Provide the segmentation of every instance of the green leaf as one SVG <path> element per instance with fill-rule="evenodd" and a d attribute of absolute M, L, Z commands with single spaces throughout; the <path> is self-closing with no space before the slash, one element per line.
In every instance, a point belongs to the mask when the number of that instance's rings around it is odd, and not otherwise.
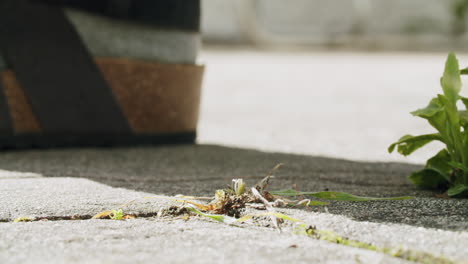
<path fill-rule="evenodd" d="M 316 201 L 311 201 L 306 205 L 309 206 L 325 206 L 330 204 L 326 202 Z"/>
<path fill-rule="evenodd" d="M 429 119 L 431 118 L 438 113 L 442 112 L 444 109 L 443 104 L 441 104 L 438 98 L 433 98 L 430 102 L 428 106 L 424 108 L 411 112 L 412 115 L 420 117 L 427 119 Z"/>
<path fill-rule="evenodd" d="M 463 141 L 464 145 L 463 147 L 464 151 L 465 159 L 468 159 L 468 111 L 459 111 L 460 122 L 463 127 Z M 466 109 L 468 110 L 468 98 L 462 97 L 461 99 L 464 104 Z M 465 160 L 465 162 L 468 162 L 468 160 Z"/>
<path fill-rule="evenodd" d="M 292 196 L 307 195 L 312 196 L 318 198 L 329 200 L 344 201 L 361 201 L 384 200 L 402 200 L 415 198 L 410 196 L 398 197 L 382 198 L 368 197 L 356 196 L 351 194 L 340 192 L 333 192 L 329 191 L 321 192 L 304 192 L 288 189 L 289 190 L 272 191 L 271 194 L 281 196 Z"/>
<path fill-rule="evenodd" d="M 401 138 L 396 142 L 390 145 L 388 149 L 389 153 L 393 152 L 395 147 L 398 146 L 398 152 L 403 155 L 406 156 L 412 153 L 418 149 L 431 142 L 435 140 L 439 141 L 444 142 L 444 140 L 440 134 L 436 133 L 437 134 L 430 134 L 422 135 L 418 136 L 406 135 Z"/>
<path fill-rule="evenodd" d="M 455 103 L 459 98 L 459 93 L 461 89 L 462 85 L 460 77 L 460 73 L 458 61 L 454 53 L 452 51 L 448 56 L 446 61 L 444 74 L 441 80 L 441 84 L 445 95 L 451 102 Z"/>
<path fill-rule="evenodd" d="M 446 193 L 450 196 L 468 196 L 468 185 L 460 184 L 458 184 L 448 189 L 448 193 Z"/>
<path fill-rule="evenodd" d="M 447 118 L 445 112 L 445 107 L 443 102 L 441 102 L 437 97 L 432 99 L 427 107 L 422 109 L 419 109 L 411 113 L 416 116 L 429 120 L 428 121 L 441 135 L 445 140 L 446 144 L 450 144 L 450 140 L 448 134 L 446 126 L 446 122 Z"/>
<path fill-rule="evenodd" d="M 463 110 L 465 111 L 460 111 L 458 112 L 461 125 L 464 127 L 466 127 L 468 124 L 468 111 Z"/>
<path fill-rule="evenodd" d="M 259 216 L 272 216 L 286 220 L 294 222 L 302 222 L 301 220 L 293 218 L 285 214 L 274 212 L 269 212 L 257 214 L 249 214 L 237 219 L 233 217 L 231 217 L 224 215 L 212 214 L 204 213 L 194 207 L 190 206 L 189 206 L 185 208 L 189 209 L 188 210 L 200 215 L 214 220 L 220 222 L 228 224 L 232 224 L 242 222 L 249 220 L 254 217 Z"/>
<path fill-rule="evenodd" d="M 237 220 L 236 218 L 223 215 L 212 214 L 204 213 L 194 207 L 190 206 L 187 206 L 186 208 L 191 211 L 202 216 L 212 219 L 216 221 L 224 223 L 231 224 L 235 223 Z"/>
<path fill-rule="evenodd" d="M 461 131 L 461 124 L 460 119 L 457 108 L 456 103 L 451 102 L 448 98 L 443 95 L 438 95 L 439 100 L 444 104 L 445 108 L 445 113 L 447 118 L 446 121 L 446 129 L 447 133 L 446 138 L 447 146 L 453 160 L 462 162 L 464 154 L 463 143 L 463 139 Z"/>
<path fill-rule="evenodd" d="M 456 102 L 454 103 L 449 100 L 449 98 L 443 95 L 439 94 L 438 97 L 439 101 L 444 105 L 444 109 L 447 116 L 450 121 L 452 126 L 460 128 L 458 112 L 456 105 Z"/>
<path fill-rule="evenodd" d="M 468 167 L 463 164 L 453 161 L 450 161 L 449 164 L 451 166 L 454 168 L 456 168 L 468 173 Z"/>
<path fill-rule="evenodd" d="M 460 70 L 460 75 L 468 75 L 468 68 L 463 68 L 465 69 Z"/>
<path fill-rule="evenodd" d="M 449 164 L 451 162 L 451 158 L 450 155 L 446 149 L 442 149 L 444 150 L 439 151 L 436 155 L 428 160 L 425 168 L 433 170 L 440 174 L 445 179 L 447 183 L 450 181 L 450 176 L 453 167 Z"/>
<path fill-rule="evenodd" d="M 432 169 L 426 169 L 428 168 L 418 171 L 414 172 L 408 177 L 411 182 L 417 186 L 424 188 L 435 189 L 437 189 L 447 184 L 447 180 L 437 171 Z"/>

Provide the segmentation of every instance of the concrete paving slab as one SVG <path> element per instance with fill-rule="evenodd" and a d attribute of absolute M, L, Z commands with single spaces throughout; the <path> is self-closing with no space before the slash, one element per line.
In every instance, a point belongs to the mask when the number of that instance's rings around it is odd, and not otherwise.
<path fill-rule="evenodd" d="M 254 227 L 239 228 L 201 220 L 176 220 L 166 221 L 142 219 L 122 221 L 100 220 L 21 223 L 0 223 L 0 262 L 5 264 L 14 263 L 270 263 L 411 263 L 365 249 L 358 249 L 285 233 L 280 234 L 272 230 Z"/>
<path fill-rule="evenodd" d="M 417 227 L 401 224 L 385 224 L 355 221 L 343 216 L 308 212 L 303 210 L 285 209 L 280 209 L 279 211 L 313 225 L 320 230 L 330 230 L 335 232 L 344 237 L 368 243 L 383 248 L 399 248 L 430 253 L 436 256 L 445 256 L 452 260 L 462 263 L 467 263 L 468 259 L 468 230 L 455 232 L 437 229 Z"/>
<path fill-rule="evenodd" d="M 98 213 L 103 211 L 122 208 L 122 205 L 138 198 L 138 202 L 132 203 L 124 207 L 126 213 L 151 214 L 156 214 L 160 208 L 169 206 L 174 203 L 169 200 L 159 199 L 143 199 L 154 194 L 132 191 L 120 188 L 113 188 L 87 179 L 77 178 L 39 178 L 35 179 L 4 179 L 0 181 L 0 221 L 11 221 L 20 217 L 50 217 L 54 218 L 69 217 L 73 216 L 80 217 L 89 218 Z"/>
<path fill-rule="evenodd" d="M 387 151 L 388 146 L 406 134 L 416 135 L 436 132 L 425 120 L 412 116 L 409 112 L 425 107 L 436 94 L 441 93 L 440 81 L 448 51 L 437 53 L 373 52 L 345 52 L 283 49 L 279 50 L 262 50 L 222 47 L 209 47 L 201 52 L 200 60 L 207 64 L 205 76 L 198 136 L 199 142 L 205 144 L 218 144 L 271 151 L 313 155 L 364 161 L 392 161 L 422 164 L 442 148 L 442 144 L 436 143 L 430 144 L 407 157 L 394 153 L 390 155 Z M 468 54 L 457 53 L 462 68 L 468 65 Z M 461 90 L 463 96 L 468 96 L 468 86 Z"/>
<path fill-rule="evenodd" d="M 232 178 L 244 176 L 249 184 L 256 183 L 277 161 L 287 164 L 277 175 L 272 187 L 286 188 L 295 183 L 309 190 L 327 188 L 364 195 L 417 195 L 416 199 L 407 201 L 349 202 L 335 202 L 326 207 L 319 207 L 308 210 L 279 210 L 323 230 L 330 230 L 342 236 L 381 247 L 420 251 L 463 263 L 468 257 L 466 246 L 468 239 L 466 200 L 434 198 L 434 193 L 418 190 L 406 182 L 405 173 L 419 166 L 395 163 L 366 163 L 307 156 L 263 152 L 206 145 L 182 145 L 167 147 L 105 149 L 70 149 L 39 151 L 21 151 L 0 153 L 0 166 L 34 171 L 55 177 L 41 178 L 1 179 L 0 184 L 0 220 L 9 221 L 17 217 L 31 216 L 52 219 L 62 216 L 89 217 L 101 211 L 120 208 L 126 202 L 140 198 L 125 209 L 125 213 L 154 215 L 163 207 L 175 204 L 165 199 L 142 199 L 155 193 L 173 194 L 177 193 L 211 195 L 215 189 L 224 187 Z M 285 224 L 284 233 L 278 234 L 274 229 L 251 225 L 241 228 L 208 221 L 198 217 L 192 217 L 187 221 L 171 218 L 150 217 L 124 221 L 97 220 L 43 221 L 27 223 L 0 223 L 0 263 L 73 263 L 134 262 L 149 263 L 154 261 L 176 263 L 188 262 L 205 263 L 209 260 L 227 263 L 283 263 L 289 261 L 297 263 L 407 263 L 403 260 L 377 252 L 340 245 L 292 234 L 290 225 Z M 133 191 L 119 187 L 141 190 L 146 192 Z M 57 177 L 61 175 L 76 177 Z"/>
<path fill-rule="evenodd" d="M 436 197 L 437 192 L 418 190 L 405 178 L 412 171 L 420 168 L 420 166 L 398 163 L 381 163 L 359 162 L 310 156 L 262 152 L 253 150 L 232 148 L 208 145 L 182 145 L 166 147 L 99 149 L 68 149 L 43 151 L 37 150 L 0 153 L 0 168 L 23 171 L 31 171 L 54 177 L 83 177 L 115 187 L 126 188 L 149 193 L 172 195 L 176 194 L 197 195 L 213 195 L 215 190 L 230 184 L 232 179 L 242 177 L 251 185 L 265 176 L 268 171 L 278 163 L 282 162 L 286 165 L 278 172 L 271 189 L 279 189 L 290 188 L 295 183 L 301 191 L 321 191 L 326 190 L 343 191 L 358 195 L 381 197 L 415 195 L 416 199 L 400 201 L 350 202 L 334 202 L 327 206 L 328 212 L 349 217 L 355 220 L 388 223 L 400 223 L 424 227 L 463 231 L 468 231 L 468 199 L 444 199 Z M 325 212 L 325 207 L 316 207 L 314 211 Z M 110 190 L 109 202 L 116 197 Z M 125 199 L 115 201 L 112 205 L 125 202 Z M 77 186 L 76 190 L 87 188 Z M 99 203 L 101 209 L 107 207 Z M 43 186 L 47 186 L 45 179 Z"/>

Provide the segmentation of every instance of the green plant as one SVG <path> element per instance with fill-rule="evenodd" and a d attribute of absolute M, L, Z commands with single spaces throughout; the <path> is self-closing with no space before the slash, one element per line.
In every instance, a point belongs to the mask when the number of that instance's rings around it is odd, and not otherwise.
<path fill-rule="evenodd" d="M 357 202 L 362 201 L 372 201 L 393 200 L 404 200 L 411 199 L 415 198 L 411 196 L 393 197 L 386 197 L 382 198 L 372 197 L 368 197 L 358 196 L 342 192 L 322 191 L 324 192 L 305 192 L 288 189 L 289 190 L 270 191 L 271 194 L 285 197 L 288 196 L 297 196 L 306 195 L 321 199 L 339 201 L 353 201 Z"/>
<path fill-rule="evenodd" d="M 466 17 L 468 10 L 468 0 L 454 0 L 452 4 L 453 26 L 452 31 L 455 36 L 458 36 L 463 35 L 466 31 Z"/>
<path fill-rule="evenodd" d="M 243 179 L 238 178 L 240 179 L 233 179 L 232 182 L 232 188 L 236 195 L 240 195 L 244 194 L 246 185 L 243 180 Z"/>
<path fill-rule="evenodd" d="M 417 136 L 405 135 L 396 142 L 389 146 L 388 151 L 393 152 L 396 146 L 398 152 L 405 156 L 409 155 L 430 142 L 435 141 L 439 141 L 445 144 L 445 148 L 428 160 L 424 169 L 412 173 L 408 178 L 416 185 L 425 188 L 429 188 L 433 189 L 440 188 L 448 189 L 447 194 L 450 196 L 468 196 L 468 98 L 460 96 L 462 84 L 460 74 L 468 74 L 468 68 L 460 71 L 458 61 L 454 53 L 450 53 L 445 64 L 445 70 L 441 79 L 441 85 L 444 93 L 432 99 L 427 107 L 412 112 L 412 115 L 426 119 L 432 127 L 436 129 L 438 133 Z M 466 110 L 458 110 L 457 105 L 461 101 Z"/>
<path fill-rule="evenodd" d="M 121 209 L 117 210 L 112 210 L 112 211 L 109 215 L 110 219 L 115 220 L 123 220 L 124 214 L 123 215 L 123 210 Z"/>

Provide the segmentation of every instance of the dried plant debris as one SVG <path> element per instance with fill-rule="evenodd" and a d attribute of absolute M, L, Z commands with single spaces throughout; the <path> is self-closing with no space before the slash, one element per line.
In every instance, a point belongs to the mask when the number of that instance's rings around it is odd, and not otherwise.
<path fill-rule="evenodd" d="M 315 206 L 328 205 L 327 202 L 308 199 L 307 196 L 324 200 L 347 201 L 364 201 L 387 200 L 400 200 L 414 198 L 409 196 L 384 198 L 363 197 L 341 192 L 323 191 L 325 192 L 304 192 L 292 189 L 288 190 L 267 191 L 275 174 L 284 164 L 280 163 L 273 168 L 266 176 L 252 187 L 248 189 L 243 179 L 233 179 L 231 185 L 224 189 L 216 190 L 214 197 L 199 197 L 180 195 L 173 197 L 154 196 L 144 198 L 151 199 L 167 199 L 182 203 L 181 208 L 186 208 L 190 211 L 200 215 L 210 216 L 213 220 L 213 215 L 219 215 L 224 217 L 215 217 L 217 219 L 230 219 L 225 217 L 241 218 L 243 213 L 247 207 L 259 210 L 268 210 L 271 214 L 275 212 L 274 208 L 295 208 Z M 93 219 L 110 219 L 119 220 L 133 218 L 136 216 L 122 214 L 122 209 L 101 212 L 93 217 Z M 134 200 L 120 206 L 123 208 L 136 201 Z M 209 200 L 209 202 L 201 202 L 205 200 Z M 229 220 L 226 222 L 238 222 Z M 272 219 L 276 216 L 270 215 Z"/>
<path fill-rule="evenodd" d="M 19 217 L 13 220 L 15 221 L 12 221 L 16 223 L 19 222 L 31 222 L 37 220 L 33 217 Z"/>
<path fill-rule="evenodd" d="M 121 220 L 132 219 L 136 218 L 136 215 L 126 214 L 124 214 L 122 209 L 117 209 L 119 210 L 112 210 L 101 212 L 93 216 L 92 219 L 102 219 Z"/>
<path fill-rule="evenodd" d="M 284 164 L 278 164 L 260 181 L 251 188 L 246 188 L 246 185 L 242 179 L 233 179 L 231 187 L 216 191 L 213 200 L 207 204 L 202 204 L 191 201 L 188 199 L 183 201 L 188 203 L 200 210 L 212 214 L 221 214 L 233 217 L 239 218 L 244 208 L 249 207 L 271 211 L 276 207 L 303 207 L 323 205 L 329 204 L 322 201 L 316 201 L 309 199 L 303 197 L 308 196 L 321 199 L 340 201 L 364 201 L 387 200 L 401 200 L 415 198 L 410 196 L 385 198 L 363 197 L 341 192 L 323 191 L 325 192 L 305 192 L 289 189 L 291 190 L 267 191 L 271 181 L 274 177 L 274 173 Z"/>
<path fill-rule="evenodd" d="M 289 190 L 269 191 L 268 189 L 275 174 L 284 164 L 278 164 L 261 180 L 251 188 L 247 188 L 243 179 L 233 179 L 231 186 L 224 189 L 216 190 L 214 197 L 198 197 L 179 195 L 174 198 L 162 197 L 146 197 L 149 198 L 157 198 L 170 199 L 182 203 L 180 207 L 188 211 L 216 221 L 231 224 L 235 224 L 244 223 L 249 220 L 263 218 L 270 219 L 268 226 L 272 226 L 281 231 L 280 225 L 285 219 L 294 222 L 300 221 L 277 212 L 275 208 L 299 208 L 328 205 L 327 202 L 308 199 L 307 196 L 320 199 L 340 201 L 364 201 L 387 200 L 400 200 L 414 198 L 409 196 L 402 197 L 380 198 L 355 196 L 347 193 L 326 191 L 324 192 L 303 192 L 296 190 Z M 266 210 L 266 213 L 249 214 L 245 213 L 247 208 L 257 210 Z M 166 211 L 165 215 L 170 214 L 174 216 L 176 215 Z M 202 200 L 209 200 L 209 202 L 202 202 Z"/>

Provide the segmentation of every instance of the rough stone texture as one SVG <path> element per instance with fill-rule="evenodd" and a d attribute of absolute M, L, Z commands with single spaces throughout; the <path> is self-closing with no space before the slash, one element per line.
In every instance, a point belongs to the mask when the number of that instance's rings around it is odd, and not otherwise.
<path fill-rule="evenodd" d="M 142 214 L 157 213 L 160 208 L 167 207 L 175 203 L 170 200 L 164 199 L 144 199 L 144 197 L 150 197 L 154 195 L 148 193 L 136 192 L 119 188 L 114 188 L 85 179 L 77 178 L 49 178 L 27 179 L 4 179 L 0 178 L 0 221 L 10 221 L 20 217 L 59 217 L 82 216 L 88 218 L 103 211 L 122 208 L 127 213 L 135 213 Z M 136 201 L 125 206 L 122 205 L 134 200 Z"/>
<path fill-rule="evenodd" d="M 265 176 L 268 171 L 278 163 L 282 162 L 286 164 L 277 175 L 271 188 L 277 190 L 291 187 L 295 183 L 301 191 L 321 191 L 326 190 L 343 191 L 358 195 L 383 197 L 415 195 L 417 199 L 398 201 L 351 202 L 333 202 L 327 208 L 330 213 L 345 215 L 357 220 L 408 224 L 417 226 L 430 227 L 452 230 L 468 230 L 468 199 L 448 199 L 436 198 L 436 192 L 418 190 L 405 178 L 411 171 L 421 168 L 419 166 L 397 163 L 367 163 L 300 155 L 269 153 L 252 150 L 205 145 L 181 145 L 140 148 L 100 149 L 66 149 L 60 150 L 4 152 L 0 154 L 0 168 L 41 173 L 45 176 L 72 177 L 83 177 L 115 187 L 120 187 L 158 194 L 213 195 L 215 190 L 229 185 L 233 178 L 244 178 L 248 184 L 253 184 Z M 325 212 L 325 207 L 316 207 L 314 211 Z"/>
<path fill-rule="evenodd" d="M 411 263 L 366 250 L 357 249 L 284 233 L 280 234 L 272 230 L 250 227 L 242 228 L 230 227 L 226 225 L 198 220 L 154 220 L 139 219 L 127 221 L 106 221 L 102 220 L 19 223 L 0 223 L 0 262 L 5 264 L 14 263 L 177 263 L 341 263 Z"/>

